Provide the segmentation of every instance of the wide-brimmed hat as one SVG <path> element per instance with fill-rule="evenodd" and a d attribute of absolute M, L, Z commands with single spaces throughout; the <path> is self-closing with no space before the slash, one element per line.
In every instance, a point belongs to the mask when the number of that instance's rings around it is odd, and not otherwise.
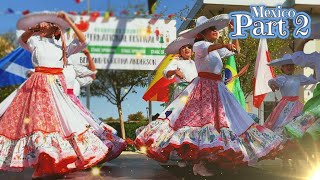
<path fill-rule="evenodd" d="M 193 45 L 194 43 L 194 38 L 190 38 L 178 37 L 177 39 L 173 41 L 168 45 L 164 51 L 167 54 L 179 54 L 179 51 L 181 47 L 190 44 L 188 45 Z"/>
<path fill-rule="evenodd" d="M 289 54 L 285 54 L 282 58 L 276 59 L 271 61 L 268 65 L 271 66 L 280 66 L 288 64 L 294 64 L 293 59 L 292 61 L 292 56 Z"/>
<path fill-rule="evenodd" d="M 227 27 L 230 21 L 229 16 L 228 14 L 220 14 L 209 19 L 204 16 L 200 16 L 196 21 L 196 27 L 180 35 L 186 38 L 195 38 L 196 35 L 202 31 L 210 27 L 215 26 L 215 27 L 217 30 L 218 31 L 224 28 L 225 27 Z"/>
<path fill-rule="evenodd" d="M 68 23 L 64 20 L 58 17 L 57 18 L 58 12 L 44 11 L 41 12 L 37 12 L 26 15 L 19 19 L 17 23 L 17 29 L 20 30 L 28 30 L 28 28 L 33 26 L 36 24 L 43 22 L 49 22 L 53 23 L 57 25 L 62 29 L 66 29 L 70 27 Z M 75 20 L 75 17 L 71 16 L 73 15 L 68 14 L 69 18 L 73 21 Z"/>

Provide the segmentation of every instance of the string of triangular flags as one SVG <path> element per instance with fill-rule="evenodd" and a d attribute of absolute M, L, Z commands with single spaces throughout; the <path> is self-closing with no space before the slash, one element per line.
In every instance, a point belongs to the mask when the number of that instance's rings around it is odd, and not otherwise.
<path fill-rule="evenodd" d="M 176 19 L 180 19 L 181 21 L 194 20 L 196 20 L 192 18 L 188 18 L 184 16 L 182 16 L 182 12 L 173 13 L 166 15 L 164 13 L 156 14 L 150 14 L 138 11 L 137 11 L 132 14 L 130 14 L 128 10 L 125 9 L 121 11 L 116 16 L 114 11 L 93 11 L 89 13 L 86 11 L 79 12 L 71 11 L 67 13 L 74 15 L 86 16 L 90 16 L 91 21 L 96 21 L 94 20 L 101 16 L 106 20 L 111 17 L 122 17 L 135 18 L 139 17 L 144 18 L 149 18 L 154 20 L 161 19 L 169 20 Z M 29 10 L 20 11 L 16 11 L 11 8 L 7 8 L 6 10 L 2 12 L 0 10 L 0 15 L 7 15 L 11 14 L 24 15 L 31 13 L 31 11 Z"/>

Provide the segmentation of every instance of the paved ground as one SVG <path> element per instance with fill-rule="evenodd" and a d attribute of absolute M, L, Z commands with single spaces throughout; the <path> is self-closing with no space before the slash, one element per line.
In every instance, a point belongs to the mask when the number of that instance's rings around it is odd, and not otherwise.
<path fill-rule="evenodd" d="M 257 168 L 245 168 L 241 169 L 237 172 L 225 171 L 216 171 L 217 176 L 202 178 L 204 177 L 193 176 L 191 167 L 181 168 L 173 166 L 162 167 L 156 162 L 142 154 L 129 152 L 123 152 L 121 156 L 111 162 L 104 164 L 100 169 L 100 173 L 97 177 L 93 175 L 93 170 L 90 170 L 72 173 L 64 177 L 59 177 L 58 179 L 90 180 L 108 179 L 154 179 L 161 180 L 159 179 L 168 180 L 210 179 L 233 180 L 296 180 L 307 179 L 305 178 L 297 178 L 302 174 L 306 174 L 308 170 L 302 169 L 298 169 L 294 170 L 289 168 L 285 169 L 281 168 L 281 161 L 277 160 L 271 161 L 264 161 L 258 164 Z M 21 173 L 5 172 L 0 172 L 0 180 L 14 180 L 31 179 L 32 171 L 30 168 Z"/>

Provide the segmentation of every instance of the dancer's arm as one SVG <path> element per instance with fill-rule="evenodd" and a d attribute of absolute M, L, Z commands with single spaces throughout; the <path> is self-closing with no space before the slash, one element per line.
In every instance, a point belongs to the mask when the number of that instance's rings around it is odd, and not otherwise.
<path fill-rule="evenodd" d="M 86 41 L 86 37 L 84 35 L 77 27 L 70 19 L 66 13 L 65 12 L 61 12 L 58 14 L 58 18 L 59 17 L 67 22 L 73 30 L 77 37 L 80 42 L 84 43 Z"/>

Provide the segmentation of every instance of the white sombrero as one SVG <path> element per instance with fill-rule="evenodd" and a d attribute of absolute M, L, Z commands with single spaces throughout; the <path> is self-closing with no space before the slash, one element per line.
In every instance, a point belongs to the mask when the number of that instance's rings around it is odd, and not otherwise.
<path fill-rule="evenodd" d="M 192 45 L 194 44 L 194 38 L 188 38 L 178 37 L 177 39 L 173 41 L 168 45 L 164 51 L 167 54 L 179 54 L 179 51 L 181 47 L 189 44 Z"/>
<path fill-rule="evenodd" d="M 285 54 L 282 58 L 273 60 L 267 65 L 272 66 L 281 66 L 287 64 L 294 64 L 293 59 L 292 61 L 292 56 L 289 54 Z"/>
<path fill-rule="evenodd" d="M 18 20 L 17 25 L 17 29 L 20 30 L 28 30 L 28 28 L 33 26 L 36 24 L 43 22 L 49 22 L 53 23 L 57 25 L 62 29 L 66 29 L 70 27 L 68 23 L 62 19 L 58 17 L 57 18 L 58 12 L 44 11 L 40 12 L 37 12 L 30 14 L 24 16 Z M 69 18 L 73 21 L 74 21 L 75 17 L 71 16 L 73 15 L 68 14 Z"/>
<path fill-rule="evenodd" d="M 206 29 L 210 27 L 215 26 L 215 27 L 217 30 L 218 31 L 224 28 L 225 27 L 227 27 L 230 21 L 229 16 L 228 14 L 221 14 L 208 19 L 204 16 L 200 16 L 196 21 L 196 27 L 188 31 L 181 34 L 181 36 L 185 37 L 186 38 L 194 38 L 197 34 Z"/>

